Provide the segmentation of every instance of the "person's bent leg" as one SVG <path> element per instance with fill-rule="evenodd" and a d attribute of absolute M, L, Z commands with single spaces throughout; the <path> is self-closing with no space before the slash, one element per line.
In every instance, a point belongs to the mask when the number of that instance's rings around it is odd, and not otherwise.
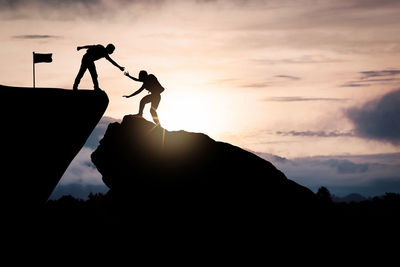
<path fill-rule="evenodd" d="M 148 96 L 143 97 L 140 102 L 139 109 L 139 113 L 136 115 L 141 116 L 143 115 L 143 111 L 146 104 L 152 101 L 152 99 L 151 95 L 146 95 Z"/>
<path fill-rule="evenodd" d="M 152 116 L 154 122 L 158 125 L 160 125 L 159 118 L 158 120 L 158 115 L 155 108 L 154 109 L 152 105 L 150 112 Z"/>
<path fill-rule="evenodd" d="M 161 96 L 158 94 L 152 94 L 151 97 L 151 108 L 150 112 L 152 116 L 154 122 L 158 125 L 160 125 L 160 120 L 159 122 L 157 111 L 156 111 L 158 107 L 159 103 L 161 99 Z"/>

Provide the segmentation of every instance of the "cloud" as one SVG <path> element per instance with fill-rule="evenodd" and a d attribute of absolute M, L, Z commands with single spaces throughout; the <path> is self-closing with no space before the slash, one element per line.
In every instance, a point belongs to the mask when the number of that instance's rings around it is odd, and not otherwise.
<path fill-rule="evenodd" d="M 256 153 L 261 157 L 271 162 L 289 178 L 307 187 L 316 192 L 320 186 L 326 186 L 334 195 L 343 196 L 352 193 L 359 193 L 366 196 L 373 196 L 382 195 L 388 192 L 400 193 L 400 153 L 363 155 L 339 155 L 290 158 L 284 158 L 268 153 Z"/>
<path fill-rule="evenodd" d="M 367 87 L 372 85 L 368 83 L 361 83 L 364 81 L 350 81 L 352 82 L 348 82 L 344 84 L 340 85 L 340 87 Z"/>
<path fill-rule="evenodd" d="M 293 102 L 312 101 L 345 101 L 348 99 L 342 98 L 311 98 L 295 96 L 296 97 L 273 97 L 265 98 L 264 101 L 273 102 Z"/>
<path fill-rule="evenodd" d="M 239 87 L 246 88 L 264 88 L 270 86 L 270 83 L 264 82 L 260 82 L 258 83 L 254 83 L 244 84 Z"/>
<path fill-rule="evenodd" d="M 287 75 L 276 75 L 273 77 L 281 78 L 285 78 L 291 80 L 300 80 L 301 78 L 295 76 Z"/>
<path fill-rule="evenodd" d="M 53 35 L 46 35 L 32 34 L 28 34 L 26 35 L 18 35 L 12 36 L 12 38 L 17 39 L 46 39 L 59 38 L 59 36 Z"/>
<path fill-rule="evenodd" d="M 238 87 L 245 88 L 263 88 L 271 86 L 271 83 L 273 82 L 269 82 L 265 81 L 266 82 L 258 82 L 243 84 L 238 86 Z M 273 77 L 287 79 L 294 81 L 292 80 L 300 80 L 300 78 L 298 77 L 287 75 L 276 75 Z M 232 79 L 229 81 L 233 81 Z"/>
<path fill-rule="evenodd" d="M 362 75 L 361 79 L 367 79 L 377 77 L 386 77 L 390 76 L 399 75 L 400 74 L 400 70 L 382 70 L 378 71 L 366 71 L 360 72 Z"/>
<path fill-rule="evenodd" d="M 277 131 L 276 134 L 286 136 L 294 136 L 313 137 L 345 137 L 354 136 L 354 134 L 350 132 L 339 132 L 335 131 L 331 132 L 319 131 L 289 131 L 285 132 L 281 131 Z"/>
<path fill-rule="evenodd" d="M 355 81 L 350 81 L 340 86 L 341 87 L 367 87 L 372 85 L 373 84 L 396 82 L 400 80 L 399 78 L 395 77 L 396 76 L 400 74 L 400 70 L 393 69 L 395 70 L 391 70 L 365 71 L 359 72 L 361 75 L 360 79 Z"/>
<path fill-rule="evenodd" d="M 76 7 L 85 8 L 100 8 L 97 10 L 110 11 L 111 7 L 123 8 L 129 7 L 136 4 L 149 5 L 160 5 L 165 3 L 165 0 L 135 0 L 131 1 L 127 0 L 116 0 L 112 1 L 102 0 L 38 0 L 34 1 L 30 0 L 0 0 L 0 8 L 4 10 L 11 10 L 29 8 L 45 8 L 57 10 L 60 12 L 64 12 L 66 10 L 60 10 L 63 8 L 72 8 Z"/>
<path fill-rule="evenodd" d="M 342 62 L 342 60 L 338 59 L 330 58 L 325 56 L 319 55 L 302 55 L 304 56 L 290 58 L 272 59 L 253 59 L 252 61 L 257 64 L 265 64 L 269 65 L 282 64 L 314 64 L 325 63 Z"/>
<path fill-rule="evenodd" d="M 103 1 L 99 0 L 37 0 L 39 1 L 34 1 L 34 4 L 39 6 L 43 5 L 52 7 L 69 6 L 78 4 L 89 5 L 99 4 Z M 0 0 L 0 7 L 4 8 L 8 8 L 10 9 L 22 7 L 29 6 L 32 4 L 32 0 Z"/>
<path fill-rule="evenodd" d="M 361 1 L 348 1 L 351 2 L 351 7 L 356 8 L 373 8 L 385 6 L 399 6 L 399 4 L 400 4 L 398 0 L 365 0 Z"/>
<path fill-rule="evenodd" d="M 59 184 L 61 185 L 70 184 L 103 184 L 101 177 L 101 174 L 97 171 L 96 167 L 92 164 L 90 156 L 94 150 L 87 147 L 83 147 L 73 160 L 62 177 Z"/>
<path fill-rule="evenodd" d="M 335 168 L 338 174 L 347 174 L 360 173 L 364 173 L 368 171 L 369 165 L 370 164 L 364 163 L 358 164 L 348 160 L 329 159 L 324 163 L 331 167 Z"/>
<path fill-rule="evenodd" d="M 104 0 L 40 0 L 36 1 L 24 0 L 0 0 L 0 14 L 3 14 L 0 18 L 2 20 L 27 19 L 38 18 L 42 19 L 61 20 L 65 21 L 65 20 L 79 17 L 84 19 L 91 18 L 99 18 L 103 17 L 105 13 L 115 11 L 106 5 Z"/>
<path fill-rule="evenodd" d="M 365 138 L 379 140 L 389 142 L 395 145 L 400 145 L 400 89 L 397 90 L 386 94 L 380 98 L 369 102 L 360 107 L 351 108 L 346 111 L 346 115 L 354 125 L 356 135 Z"/>

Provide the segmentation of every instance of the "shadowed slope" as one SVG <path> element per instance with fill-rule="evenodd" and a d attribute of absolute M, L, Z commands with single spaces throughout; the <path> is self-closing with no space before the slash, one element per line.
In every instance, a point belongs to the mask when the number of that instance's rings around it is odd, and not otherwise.
<path fill-rule="evenodd" d="M 1 187 L 3 203 L 6 207 L 15 209 L 25 207 L 38 206 L 46 201 L 73 159 L 80 150 L 105 111 L 108 105 L 108 98 L 104 91 L 96 92 L 92 90 L 82 90 L 75 92 L 70 90 L 47 88 L 28 88 L 0 86 L 3 102 L 1 106 L 1 112 L 4 118 L 2 130 L 3 142 L 2 148 L 3 156 L 3 164 L 2 168 L 3 176 Z"/>
<path fill-rule="evenodd" d="M 217 142 L 203 134 L 182 131 L 170 132 L 143 119 L 130 115 L 126 115 L 121 123 L 113 123 L 109 125 L 105 135 L 96 151 L 92 155 L 92 160 L 102 175 L 104 183 L 111 189 L 109 194 L 121 205 L 134 204 L 137 209 L 143 208 L 153 212 L 163 210 L 175 211 L 180 214 L 190 212 L 250 212 L 254 211 L 263 214 L 272 210 L 280 212 L 294 211 L 299 208 L 303 210 L 307 209 L 315 203 L 315 195 L 308 189 L 288 179 L 270 163 L 249 152 L 227 143 Z"/>

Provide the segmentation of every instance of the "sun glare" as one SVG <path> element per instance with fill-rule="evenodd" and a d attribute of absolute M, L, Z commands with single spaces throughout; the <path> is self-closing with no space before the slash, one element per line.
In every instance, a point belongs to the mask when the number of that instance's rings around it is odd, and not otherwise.
<path fill-rule="evenodd" d="M 209 110 L 209 107 L 203 97 L 196 96 L 194 97 L 188 97 L 189 93 L 185 95 L 181 95 L 179 99 L 175 99 L 171 104 L 166 104 L 164 109 L 162 113 L 164 114 L 163 123 L 167 129 L 176 130 L 182 129 L 190 131 L 204 131 L 211 128 L 212 123 L 212 111 Z"/>
<path fill-rule="evenodd" d="M 217 104 L 217 100 L 215 96 L 211 97 L 205 92 L 201 93 L 196 92 L 192 93 L 182 93 L 169 96 L 160 108 L 160 119 L 161 117 L 163 127 L 169 130 L 184 130 L 194 132 L 202 132 L 208 134 L 215 134 L 222 131 L 218 122 L 222 112 Z"/>

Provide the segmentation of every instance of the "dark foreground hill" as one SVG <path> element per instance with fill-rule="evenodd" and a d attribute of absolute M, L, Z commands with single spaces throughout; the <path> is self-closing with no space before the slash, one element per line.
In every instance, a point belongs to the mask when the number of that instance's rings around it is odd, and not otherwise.
<path fill-rule="evenodd" d="M 267 161 L 249 152 L 227 143 L 217 142 L 203 134 L 180 131 L 168 131 L 142 118 L 127 114 L 122 122 L 110 124 L 99 146 L 92 155 L 92 161 L 103 176 L 103 181 L 110 189 L 108 196 L 115 212 L 121 208 L 127 214 L 145 215 L 145 217 L 162 214 L 177 217 L 199 216 L 203 218 L 236 217 L 241 219 L 255 216 L 265 218 L 272 214 L 302 214 L 315 208 L 316 198 L 312 191 L 286 178 L 284 174 Z"/>
<path fill-rule="evenodd" d="M 44 204 L 59 181 L 72 160 L 80 150 L 102 116 L 108 105 L 108 97 L 103 91 L 83 90 L 77 91 L 49 88 L 29 88 L 0 86 L 0 91 L 2 96 L 1 113 L 3 118 L 2 125 L 2 178 L 1 189 L 2 207 L 16 213 L 22 214 L 26 211 Z"/>

